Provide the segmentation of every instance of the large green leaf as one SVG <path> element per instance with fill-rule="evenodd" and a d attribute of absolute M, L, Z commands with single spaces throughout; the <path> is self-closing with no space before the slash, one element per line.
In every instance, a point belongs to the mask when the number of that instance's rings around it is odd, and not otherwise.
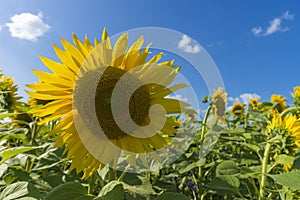
<path fill-rule="evenodd" d="M 281 164 L 293 164 L 295 158 L 292 156 L 290 156 L 283 154 L 279 155 L 278 155 L 275 160 L 276 160 L 276 163 Z"/>
<path fill-rule="evenodd" d="M 24 153 L 32 150 L 37 149 L 44 147 L 45 146 L 28 147 L 30 146 L 20 146 L 22 147 L 17 147 L 6 149 L 0 152 L 2 157 L 2 161 L 1 159 L 0 165 L 4 163 L 4 162 L 10 158 L 11 158 L 21 153 Z"/>
<path fill-rule="evenodd" d="M 216 116 L 212 115 L 211 114 L 208 118 L 207 122 L 206 123 L 207 127 L 211 130 L 218 132 L 222 130 L 222 128 L 219 124 L 218 126 L 218 118 Z"/>
<path fill-rule="evenodd" d="M 270 177 L 275 181 L 280 184 L 296 190 L 300 190 L 300 170 L 298 171 L 297 171 L 286 173 L 275 175 L 267 175 Z"/>
<path fill-rule="evenodd" d="M 19 182 L 9 185 L 4 189 L 0 195 L 0 199 L 3 200 L 15 200 L 24 199 L 24 197 L 27 197 L 29 199 L 38 199 L 42 198 L 42 197 L 38 190 L 30 183 L 23 181 L 24 182 Z M 30 197 L 32 198 L 29 198 Z"/>
<path fill-rule="evenodd" d="M 45 200 L 65 200 L 69 199 L 76 200 L 90 200 L 94 198 L 92 197 L 87 195 L 86 189 L 79 183 L 75 182 L 69 182 L 62 185 L 56 187 L 48 193 L 48 194 L 45 198 Z"/>
<path fill-rule="evenodd" d="M 156 193 L 153 189 L 151 184 L 149 183 L 150 184 L 136 185 L 130 185 L 123 183 L 123 186 L 126 191 L 127 192 L 134 195 L 139 194 L 137 195 L 147 196 L 152 194 L 156 194 Z"/>
<path fill-rule="evenodd" d="M 124 198 L 124 191 L 123 184 L 121 182 L 117 181 L 111 181 L 103 187 L 99 193 L 98 197 L 94 200 L 123 200 Z"/>
<path fill-rule="evenodd" d="M 173 192 L 165 192 L 163 193 L 156 198 L 156 200 L 190 200 L 192 199 L 182 194 Z"/>
<path fill-rule="evenodd" d="M 217 166 L 216 170 L 216 174 L 217 176 L 222 175 L 232 175 L 237 174 L 241 171 L 240 170 L 237 165 L 237 163 L 231 160 L 226 160 L 222 162 Z"/>
<path fill-rule="evenodd" d="M 223 175 L 221 176 L 215 177 L 210 183 L 206 184 L 206 187 L 211 189 L 218 190 L 224 190 L 235 191 L 239 188 L 240 184 L 240 182 L 238 178 L 233 176 Z"/>

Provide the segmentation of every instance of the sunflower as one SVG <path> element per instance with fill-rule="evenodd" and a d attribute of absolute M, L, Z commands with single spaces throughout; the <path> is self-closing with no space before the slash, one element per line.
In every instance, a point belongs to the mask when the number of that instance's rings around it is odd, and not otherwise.
<path fill-rule="evenodd" d="M 296 86 L 295 88 L 294 86 L 294 93 L 292 94 L 293 98 L 300 97 L 300 86 Z"/>
<path fill-rule="evenodd" d="M 249 103 L 252 108 L 252 109 L 257 110 L 258 110 L 258 107 L 259 103 L 258 102 L 260 98 L 256 97 L 252 98 L 249 100 Z"/>
<path fill-rule="evenodd" d="M 0 74 L 0 93 L 1 97 L 0 104 L 0 109 L 8 110 L 10 112 L 14 111 L 16 108 L 16 107 L 20 105 L 19 99 L 20 101 L 21 97 L 18 97 L 17 94 L 18 86 L 14 84 L 14 81 L 12 77 L 7 77 L 3 74 Z"/>
<path fill-rule="evenodd" d="M 270 101 L 274 103 L 278 103 L 277 104 L 275 107 L 276 110 L 280 113 L 287 108 L 286 104 L 286 100 L 284 96 L 280 95 L 273 94 L 271 97 Z"/>
<path fill-rule="evenodd" d="M 77 173 L 84 171 L 83 179 L 91 176 L 95 170 L 103 168 L 107 164 L 116 168 L 120 154 L 124 152 L 129 163 L 134 166 L 140 160 L 144 166 L 148 166 L 146 155 L 151 154 L 154 159 L 159 160 L 159 156 L 154 152 L 167 145 L 170 138 L 176 134 L 179 124 L 167 116 L 170 114 L 182 113 L 186 107 L 191 106 L 185 102 L 165 97 L 177 90 L 188 86 L 185 84 L 178 84 L 168 87 L 173 81 L 179 70 L 173 63 L 175 61 L 158 62 L 162 56 L 162 52 L 148 59 L 150 44 L 142 48 L 144 41 L 142 36 L 128 48 L 128 34 L 126 33 L 120 36 L 113 47 L 104 27 L 101 43 L 95 38 L 94 46 L 86 36 L 83 43 L 73 34 L 74 45 L 62 38 L 63 50 L 54 45 L 54 49 L 61 62 L 57 62 L 41 56 L 42 61 L 53 73 L 38 71 L 32 71 L 39 77 L 40 83 L 26 85 L 34 91 L 27 91 L 32 98 L 51 102 L 29 112 L 43 119 L 40 124 L 59 119 L 58 124 L 47 136 L 56 135 L 55 141 L 56 146 L 66 146 L 67 160 L 72 159 L 72 163 L 69 170 L 76 169 Z M 128 91 L 132 92 L 128 98 Z"/>
<path fill-rule="evenodd" d="M 223 89 L 221 87 L 212 94 L 212 105 L 215 116 L 216 115 L 220 122 L 224 123 L 225 122 L 224 118 L 226 110 L 227 100 L 227 93 L 223 91 Z"/>
<path fill-rule="evenodd" d="M 241 117 L 244 113 L 245 105 L 239 102 L 235 103 L 234 103 L 231 108 L 230 110 L 233 114 L 233 115 L 237 117 Z"/>
<path fill-rule="evenodd" d="M 300 86 L 296 86 L 295 88 L 294 86 L 294 93 L 293 91 L 292 96 L 294 100 L 294 104 L 297 106 L 299 106 L 300 104 Z"/>
<path fill-rule="evenodd" d="M 30 97 L 29 98 L 27 101 L 29 106 L 44 105 L 50 102 L 52 101 L 50 101 L 37 99 Z"/>
<path fill-rule="evenodd" d="M 281 147 L 280 152 L 276 153 L 275 158 L 278 154 L 283 154 L 281 153 L 287 154 L 293 156 L 298 148 L 300 147 L 300 123 L 299 119 L 295 116 L 291 114 L 288 115 L 283 118 L 283 120 L 280 114 L 275 114 L 272 119 L 269 123 L 267 127 L 267 132 L 268 136 L 272 138 L 278 136 L 278 135 L 282 138 L 281 140 L 282 144 L 278 145 Z M 291 164 L 284 164 L 284 168 L 287 172 L 291 167 Z"/>

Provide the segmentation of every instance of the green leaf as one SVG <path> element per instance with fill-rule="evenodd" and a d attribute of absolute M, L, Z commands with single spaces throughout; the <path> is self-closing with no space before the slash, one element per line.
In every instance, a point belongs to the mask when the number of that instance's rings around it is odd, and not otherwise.
<path fill-rule="evenodd" d="M 30 199 L 38 199 L 42 198 L 41 194 L 39 192 L 31 183 L 25 182 L 18 182 L 7 186 L 2 192 L 0 195 L 0 199 L 3 200 L 16 200 L 21 198 L 23 199 L 25 199 L 21 197 L 33 197 Z"/>
<path fill-rule="evenodd" d="M 239 188 L 240 184 L 239 178 L 232 176 L 222 175 L 224 176 L 219 176 L 214 178 L 210 183 L 206 184 L 206 187 L 211 189 L 218 190 L 226 190 L 235 191 Z"/>
<path fill-rule="evenodd" d="M 11 158 L 21 153 L 23 153 L 36 149 L 42 148 L 44 146 L 30 147 L 26 147 L 22 146 L 24 147 L 16 147 L 8 149 L 2 151 L 2 159 L 0 163 L 0 165 L 4 163 L 4 162 L 10 158 Z"/>
<path fill-rule="evenodd" d="M 123 186 L 125 190 L 129 193 L 135 195 L 133 194 L 138 194 L 144 196 L 150 195 L 152 194 L 156 194 L 156 193 L 153 189 L 151 184 L 147 184 L 146 186 L 146 184 L 142 185 L 134 186 L 123 183 Z"/>
<path fill-rule="evenodd" d="M 165 192 L 163 193 L 156 198 L 156 200 L 190 200 L 192 199 L 182 194 L 173 192 Z"/>
<path fill-rule="evenodd" d="M 216 116 L 212 115 L 211 114 L 208 118 L 207 122 L 206 123 L 206 124 L 209 129 L 213 130 L 214 126 L 216 126 L 218 122 L 218 118 Z"/>
<path fill-rule="evenodd" d="M 260 151 L 260 147 L 256 145 L 245 143 L 239 143 L 242 145 L 255 152 L 259 152 Z"/>
<path fill-rule="evenodd" d="M 295 159 L 293 163 L 292 169 L 299 169 L 300 167 L 300 148 L 298 148 L 295 154 Z"/>
<path fill-rule="evenodd" d="M 94 200 L 120 200 L 124 199 L 124 191 L 123 184 L 121 182 L 117 181 L 111 181 L 103 187 L 99 193 L 98 197 Z"/>
<path fill-rule="evenodd" d="M 64 200 L 68 199 L 77 200 L 89 200 L 94 199 L 90 196 L 87 196 L 87 193 L 85 189 L 80 183 L 74 182 L 69 182 L 62 185 L 56 187 L 49 192 L 45 198 L 45 200 Z"/>
<path fill-rule="evenodd" d="M 275 158 L 276 163 L 281 164 L 293 164 L 295 158 L 292 156 L 290 156 L 283 154 L 279 155 Z"/>
<path fill-rule="evenodd" d="M 226 160 L 222 162 L 217 166 L 216 170 L 216 174 L 217 176 L 224 175 L 231 175 L 238 174 L 240 171 L 237 165 L 237 163 L 231 160 Z"/>
<path fill-rule="evenodd" d="M 7 117 L 11 117 L 16 115 L 19 113 L 1 113 L 0 115 L 0 119 L 6 118 Z"/>
<path fill-rule="evenodd" d="M 282 185 L 286 186 L 292 189 L 299 190 L 300 190 L 300 170 L 298 171 L 297 171 L 286 173 L 275 175 L 267 175 L 270 177 L 275 181 Z"/>
<path fill-rule="evenodd" d="M 0 179 L 2 177 L 7 170 L 8 169 L 8 165 L 4 163 L 5 164 L 0 165 Z"/>
<path fill-rule="evenodd" d="M 205 163 L 205 159 L 201 158 L 203 159 L 201 159 L 196 162 L 194 162 L 188 165 L 185 165 L 185 167 L 181 168 L 179 171 L 180 174 L 183 174 L 189 172 L 191 170 L 196 167 L 203 166 Z"/>

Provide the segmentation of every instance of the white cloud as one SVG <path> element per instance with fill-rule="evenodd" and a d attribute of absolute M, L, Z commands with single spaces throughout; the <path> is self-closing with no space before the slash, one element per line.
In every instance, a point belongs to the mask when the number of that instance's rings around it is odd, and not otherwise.
<path fill-rule="evenodd" d="M 289 11 L 286 11 L 284 14 L 279 17 L 274 18 L 271 22 L 270 20 L 269 26 L 265 28 L 265 30 L 261 27 L 255 27 L 251 29 L 252 33 L 256 36 L 258 37 L 261 36 L 267 36 L 273 34 L 277 32 L 284 32 L 289 30 L 288 26 L 283 28 L 282 25 L 283 21 L 292 20 L 294 19 L 294 15 L 290 14 Z"/>
<path fill-rule="evenodd" d="M 23 13 L 19 14 L 16 14 L 10 18 L 11 22 L 5 24 L 9 29 L 11 36 L 16 38 L 23 39 L 31 41 L 36 41 L 38 37 L 40 37 L 44 35 L 50 28 L 50 26 L 43 21 L 43 17 L 41 12 L 37 15 L 36 15 L 29 13 Z"/>
<path fill-rule="evenodd" d="M 2 26 L 0 24 L 0 32 L 2 30 Z"/>
<path fill-rule="evenodd" d="M 178 48 L 183 50 L 184 52 L 189 53 L 195 54 L 200 52 L 201 51 L 201 47 L 200 46 L 195 44 L 196 45 L 191 45 L 192 40 L 191 39 L 191 38 L 186 35 L 183 35 L 181 39 L 178 44 Z"/>
<path fill-rule="evenodd" d="M 290 14 L 289 11 L 286 11 L 282 16 L 283 19 L 288 20 L 293 20 L 294 19 L 294 15 Z"/>
<path fill-rule="evenodd" d="M 281 24 L 282 20 L 280 18 L 276 18 L 272 21 L 271 21 L 269 26 L 266 31 L 264 35 L 269 35 L 279 31 L 280 31 L 284 30 L 281 28 Z"/>
<path fill-rule="evenodd" d="M 259 36 L 260 35 L 262 31 L 262 27 L 255 27 L 251 29 L 252 33 L 256 36 Z"/>
<path fill-rule="evenodd" d="M 240 102 L 244 104 L 249 104 L 250 99 L 253 98 L 260 98 L 260 96 L 254 93 L 245 93 L 243 94 L 242 94 L 238 97 L 229 97 L 228 100 L 234 102 L 232 103 Z"/>
<path fill-rule="evenodd" d="M 188 98 L 184 97 L 180 94 L 176 94 L 174 95 L 169 95 L 165 97 L 168 98 L 169 98 L 178 100 L 187 102 L 188 100 Z"/>

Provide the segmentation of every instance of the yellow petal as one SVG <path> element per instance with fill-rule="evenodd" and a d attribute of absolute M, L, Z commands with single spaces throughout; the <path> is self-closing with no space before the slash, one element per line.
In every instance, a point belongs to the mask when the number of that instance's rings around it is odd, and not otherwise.
<path fill-rule="evenodd" d="M 117 41 L 114 47 L 113 56 L 113 60 L 112 65 L 116 67 L 118 67 L 122 64 L 125 54 L 126 51 L 128 46 L 128 35 L 129 34 L 125 33 L 120 36 L 120 37 Z"/>
<path fill-rule="evenodd" d="M 65 50 L 71 54 L 73 58 L 74 57 L 79 63 L 83 63 L 85 58 L 83 54 L 75 47 L 69 42 L 67 40 L 63 39 L 61 39 L 62 44 Z"/>
<path fill-rule="evenodd" d="M 109 38 L 106 30 L 106 26 L 103 30 L 102 35 L 102 42 L 104 46 L 108 49 L 112 49 L 111 42 L 110 43 L 110 38 Z"/>

